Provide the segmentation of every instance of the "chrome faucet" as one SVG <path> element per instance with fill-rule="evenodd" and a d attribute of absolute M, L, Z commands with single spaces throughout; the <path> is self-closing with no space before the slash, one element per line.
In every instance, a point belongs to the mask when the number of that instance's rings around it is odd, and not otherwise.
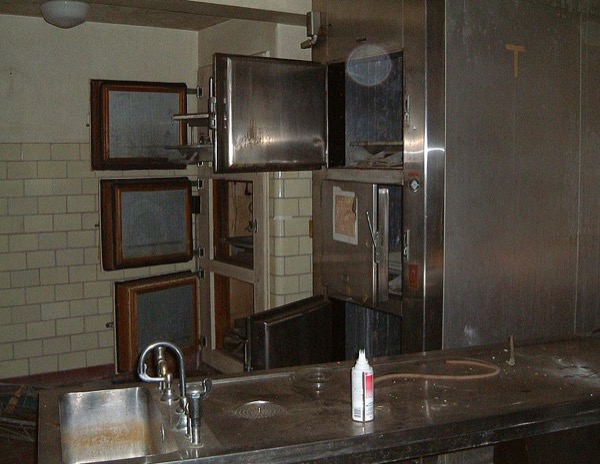
<path fill-rule="evenodd" d="M 185 365 L 182 351 L 175 345 L 166 341 L 159 341 L 148 345 L 140 355 L 137 369 L 138 375 L 142 381 L 149 382 L 160 382 L 159 386 L 169 387 L 172 379 L 172 375 L 166 372 L 166 361 L 164 358 L 164 347 L 169 348 L 176 354 L 179 371 L 179 383 L 180 389 L 179 404 L 177 411 L 180 415 L 180 422 L 177 427 L 181 429 L 185 428 L 189 429 L 186 416 L 187 412 L 186 382 L 185 375 Z M 156 349 L 158 369 L 160 377 L 152 377 L 147 374 L 147 366 L 145 363 L 145 359 L 148 353 Z"/>

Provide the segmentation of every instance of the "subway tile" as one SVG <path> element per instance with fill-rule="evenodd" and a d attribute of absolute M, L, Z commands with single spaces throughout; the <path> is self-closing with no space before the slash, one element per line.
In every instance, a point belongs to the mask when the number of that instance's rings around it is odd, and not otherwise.
<path fill-rule="evenodd" d="M 30 305 L 25 305 L 15 306 L 11 308 L 11 318 L 13 323 L 17 324 L 22 323 L 37 322 L 41 320 L 41 314 L 40 305 L 36 304 L 32 304 Z"/>
<path fill-rule="evenodd" d="M 20 161 L 22 158 L 21 150 L 22 150 L 21 144 L 17 143 L 0 143 L 0 160 L 5 161 Z"/>
<path fill-rule="evenodd" d="M 93 178 L 94 174 L 91 170 L 90 161 L 86 160 L 80 160 L 78 161 L 69 161 L 67 168 L 67 176 L 70 178 L 80 178 L 82 179 L 88 177 Z"/>
<path fill-rule="evenodd" d="M 113 318 L 106 315 L 107 314 L 101 314 L 103 315 L 88 316 L 84 318 L 84 322 L 85 332 L 97 332 L 107 330 L 106 324 L 113 322 L 112 320 Z"/>
<path fill-rule="evenodd" d="M 71 352 L 73 353 L 60 354 L 58 357 L 58 365 L 59 371 L 69 370 L 83 368 L 87 366 L 86 361 L 86 356 L 85 352 Z"/>
<path fill-rule="evenodd" d="M 24 233 L 41 232 L 49 232 L 53 231 L 53 215 L 42 215 L 38 214 L 33 216 L 24 216 Z"/>
<path fill-rule="evenodd" d="M 48 338 L 43 340 L 43 355 L 52 355 L 56 354 L 67 353 L 71 351 L 71 337 L 67 336 L 60 337 L 56 337 Z"/>
<path fill-rule="evenodd" d="M 92 350 L 98 348 L 98 338 L 96 333 L 83 333 L 81 334 L 71 335 L 71 351 L 83 351 Z"/>
<path fill-rule="evenodd" d="M 27 339 L 29 340 L 41 338 L 49 338 L 55 336 L 55 321 L 41 321 L 39 322 L 31 322 L 26 324 L 27 330 Z"/>
<path fill-rule="evenodd" d="M 90 178 L 81 178 L 82 186 L 82 194 L 87 195 L 95 195 L 97 198 L 99 194 L 99 183 L 96 177 Z"/>
<path fill-rule="evenodd" d="M 0 255 L 0 272 L 9 271 L 22 270 L 27 268 L 27 254 L 23 252 L 24 253 L 5 253 Z"/>
<path fill-rule="evenodd" d="M 9 206 L 8 208 L 9 200 L 6 198 L 0 198 L 0 217 L 4 217 L 9 215 Z"/>
<path fill-rule="evenodd" d="M 14 359 L 20 359 L 38 356 L 42 355 L 42 340 L 27 340 L 27 341 L 14 342 Z"/>
<path fill-rule="evenodd" d="M 299 177 L 299 172 L 297 171 L 287 171 L 281 173 L 281 178 L 286 179 L 294 179 Z"/>
<path fill-rule="evenodd" d="M 8 176 L 7 172 L 8 170 L 7 165 L 8 163 L 1 161 L 0 162 L 0 180 L 6 180 Z"/>
<path fill-rule="evenodd" d="M 299 282 L 299 290 L 302 292 L 307 292 L 312 294 L 313 286 L 313 275 L 311 274 L 306 274 L 298 276 Z"/>
<path fill-rule="evenodd" d="M 17 324 L 12 324 L 0 326 L 0 339 L 4 342 L 14 342 L 24 340 L 27 338 L 27 327 L 25 323 L 21 323 Z"/>
<path fill-rule="evenodd" d="M 302 256 L 285 257 L 285 275 L 291 275 L 304 274 L 312 272 L 312 257 L 309 255 L 300 255 Z"/>
<path fill-rule="evenodd" d="M 300 236 L 308 236 L 309 232 L 309 218 L 292 218 L 290 219 L 286 219 L 284 227 L 285 229 L 285 237 Z"/>
<path fill-rule="evenodd" d="M 53 195 L 53 179 L 37 179 L 35 180 L 23 180 L 23 195 L 31 197 L 48 196 Z"/>
<path fill-rule="evenodd" d="M 85 213 L 81 214 L 81 228 L 84 230 L 95 230 L 93 231 L 99 230 L 100 222 L 100 217 L 98 212 L 93 212 L 91 213 Z"/>
<path fill-rule="evenodd" d="M 83 285 L 80 283 L 70 283 L 72 284 L 56 285 L 55 288 L 55 295 L 56 301 L 77 300 L 83 298 Z"/>
<path fill-rule="evenodd" d="M 299 243 L 299 247 L 297 255 L 298 254 L 312 254 L 312 239 L 309 237 L 298 237 Z"/>
<path fill-rule="evenodd" d="M 67 162 L 63 161 L 41 161 L 37 163 L 38 173 L 38 178 L 52 179 L 63 178 L 67 177 Z"/>
<path fill-rule="evenodd" d="M 10 307 L 0 307 L 0 325 L 6 325 L 11 324 L 12 320 L 12 308 Z"/>
<path fill-rule="evenodd" d="M 28 251 L 33 251 L 38 249 L 38 238 L 37 234 L 20 234 L 16 235 L 9 235 L 9 249 L 11 253 L 17 252 Z"/>
<path fill-rule="evenodd" d="M 94 246 L 96 242 L 96 231 L 69 231 L 67 237 L 69 247 L 73 247 L 75 248 L 80 247 L 84 248 Z"/>
<path fill-rule="evenodd" d="M 13 288 L 9 289 L 0 291 L 0 307 L 10 307 L 17 306 L 25 304 L 25 288 Z"/>
<path fill-rule="evenodd" d="M 54 231 L 81 231 L 82 219 L 81 214 L 77 213 L 70 213 L 68 214 L 55 214 L 53 220 Z"/>
<path fill-rule="evenodd" d="M 84 264 L 89 265 L 99 265 L 101 261 L 101 251 L 99 247 L 95 247 L 97 248 L 86 248 L 84 251 Z"/>
<path fill-rule="evenodd" d="M 56 179 L 51 181 L 52 185 L 51 193 L 54 195 L 81 195 L 82 191 L 81 179 Z"/>
<path fill-rule="evenodd" d="M 20 216 L 16 216 L 12 217 L 3 217 L 0 223 L 0 234 L 18 234 L 24 232 L 24 218 Z"/>
<path fill-rule="evenodd" d="M 37 161 L 50 159 L 50 144 L 46 143 L 24 143 L 22 146 L 22 159 L 25 160 Z"/>
<path fill-rule="evenodd" d="M 38 234 L 39 242 L 39 250 L 59 250 L 67 247 L 67 236 L 66 232 L 53 232 L 51 233 L 44 233 Z"/>
<path fill-rule="evenodd" d="M 6 198 L 19 197 L 24 197 L 26 190 L 26 184 L 30 181 L 16 180 L 3 180 L 0 183 L 0 197 Z"/>
<path fill-rule="evenodd" d="M 284 182 L 284 186 L 285 198 L 312 197 L 312 185 L 310 179 L 285 179 Z"/>
<path fill-rule="evenodd" d="M 58 356 L 54 355 L 50 355 L 48 356 L 42 356 L 29 359 L 29 374 L 32 375 L 51 372 L 58 372 Z"/>
<path fill-rule="evenodd" d="M 84 298 L 96 298 L 110 296 L 112 292 L 113 283 L 109 281 L 101 281 L 97 282 L 84 282 Z"/>
<path fill-rule="evenodd" d="M 113 306 L 114 301 L 111 294 L 111 296 L 110 297 L 98 298 L 98 310 L 98 314 L 110 314 L 112 315 L 114 313 Z M 112 286 L 111 289 L 112 291 Z"/>
<path fill-rule="evenodd" d="M 69 277 L 71 283 L 80 282 L 89 282 L 96 281 L 97 273 L 97 267 L 93 265 L 82 265 L 80 266 L 71 266 L 69 269 Z"/>
<path fill-rule="evenodd" d="M 312 180 L 313 175 L 312 171 L 299 171 L 298 173 L 298 177 L 301 178 L 310 179 Z"/>
<path fill-rule="evenodd" d="M 78 195 L 74 196 L 69 196 L 67 199 L 67 211 L 71 213 L 91 212 L 96 211 L 97 201 L 97 197 L 93 195 Z"/>
<path fill-rule="evenodd" d="M 56 262 L 57 266 L 75 266 L 84 264 L 84 249 L 65 249 L 63 250 L 56 250 Z"/>
<path fill-rule="evenodd" d="M 33 197 L 20 197 L 18 198 L 12 198 L 7 202 L 8 210 L 8 214 L 12 216 L 19 215 L 29 215 L 38 213 L 38 199 Z"/>
<path fill-rule="evenodd" d="M 27 257 L 27 268 L 36 268 L 55 267 L 55 255 L 54 251 L 47 250 L 49 251 L 34 251 L 26 253 Z"/>
<path fill-rule="evenodd" d="M 97 300 L 92 299 L 90 300 L 78 300 L 70 302 L 70 313 L 72 317 L 81 316 L 88 316 L 97 314 Z"/>
<path fill-rule="evenodd" d="M 114 352 L 113 348 L 104 348 L 100 349 L 94 350 L 86 352 L 87 360 L 87 365 L 91 367 L 92 366 L 104 365 L 109 364 L 114 364 Z"/>
<path fill-rule="evenodd" d="M 6 271 L 2 272 L 0 272 L 0 290 L 5 289 L 10 289 L 11 287 L 11 273 Z"/>
<path fill-rule="evenodd" d="M 295 255 L 299 254 L 299 243 L 298 238 L 294 237 L 284 237 L 282 238 L 272 238 L 273 244 L 272 249 L 274 256 L 288 256 Z"/>
<path fill-rule="evenodd" d="M 299 199 L 299 216 L 310 217 L 312 217 L 312 198 L 303 198 Z"/>
<path fill-rule="evenodd" d="M 7 163 L 7 179 L 37 179 L 38 175 L 37 166 L 37 162 L 31 162 L 19 161 L 17 162 L 11 162 Z"/>
<path fill-rule="evenodd" d="M 285 295 L 281 295 L 271 294 L 270 297 L 270 307 L 273 308 L 280 306 L 284 304 L 285 304 Z"/>
<path fill-rule="evenodd" d="M 68 267 L 64 266 L 60 267 L 56 267 L 43 269 L 40 270 L 40 281 L 41 285 L 49 285 L 64 284 L 69 283 L 69 274 Z"/>
<path fill-rule="evenodd" d="M 107 331 L 99 332 L 98 335 L 98 345 L 101 349 L 102 348 L 114 347 L 114 334 L 112 330 L 111 331 Z M 1 350 L 1 345 L 0 348 Z"/>
<path fill-rule="evenodd" d="M 59 336 L 77 334 L 84 333 L 84 321 L 83 317 L 73 317 L 65 319 L 56 319 L 56 335 Z"/>
<path fill-rule="evenodd" d="M 284 294 L 297 293 L 299 290 L 298 276 L 273 276 L 270 283 L 274 286 L 271 291 L 275 294 Z"/>
<path fill-rule="evenodd" d="M 67 209 L 66 204 L 66 196 L 51 196 L 37 199 L 38 205 L 39 213 L 44 214 L 49 214 L 66 213 Z"/>
<path fill-rule="evenodd" d="M 0 362 L 14 359 L 13 348 L 13 344 L 11 343 L 3 343 L 1 344 L 0 345 Z"/>
<path fill-rule="evenodd" d="M 13 360 L 2 362 L 0 362 L 0 378 L 8 378 L 25 376 L 29 374 L 29 364 L 27 359 L 22 359 L 18 360 Z"/>
<path fill-rule="evenodd" d="M 284 196 L 284 181 L 281 179 L 270 179 L 269 184 L 269 194 L 270 198 L 283 198 Z"/>
<path fill-rule="evenodd" d="M 45 303 L 41 305 L 41 320 L 54 320 L 66 318 L 70 317 L 70 310 L 68 302 L 63 301 L 61 302 L 55 302 Z M 58 330 L 58 321 L 57 322 L 57 332 Z"/>
<path fill-rule="evenodd" d="M 285 274 L 285 259 L 287 258 L 272 256 L 270 258 L 270 271 L 271 275 L 280 276 L 286 275 Z"/>
<path fill-rule="evenodd" d="M 80 155 L 80 159 L 88 162 L 88 166 L 91 171 L 91 145 L 88 143 L 80 143 L 79 146 Z"/>
<path fill-rule="evenodd" d="M 298 204 L 299 206 L 298 199 L 274 199 L 272 213 L 273 217 L 284 216 L 297 216 L 299 211 Z"/>
<path fill-rule="evenodd" d="M 60 143 L 58 144 L 51 144 L 50 151 L 51 149 L 51 159 L 56 160 L 80 160 L 80 149 L 79 144 L 71 143 Z"/>
<path fill-rule="evenodd" d="M 40 281 L 39 270 L 35 269 L 30 269 L 32 270 L 13 271 L 10 273 L 11 281 L 11 287 L 15 289 L 20 288 L 40 285 Z"/>
<path fill-rule="evenodd" d="M 54 294 L 55 289 L 53 285 L 40 285 L 42 286 L 30 287 L 26 288 L 26 302 L 29 304 L 37 304 L 42 303 L 51 302 L 55 301 Z"/>
<path fill-rule="evenodd" d="M 285 236 L 285 232 L 284 225 L 285 220 L 280 218 L 276 218 L 274 219 L 270 219 L 269 222 L 269 235 L 272 237 L 283 237 Z"/>

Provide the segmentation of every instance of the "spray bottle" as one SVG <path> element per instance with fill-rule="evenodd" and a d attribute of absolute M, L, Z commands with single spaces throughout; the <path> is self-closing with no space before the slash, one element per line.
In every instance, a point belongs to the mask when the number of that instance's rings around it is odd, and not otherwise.
<path fill-rule="evenodd" d="M 364 349 L 361 349 L 356 363 L 352 370 L 351 379 L 352 377 L 352 419 L 355 421 L 365 422 L 373 420 L 374 412 L 374 393 L 373 370 L 366 358 Z"/>

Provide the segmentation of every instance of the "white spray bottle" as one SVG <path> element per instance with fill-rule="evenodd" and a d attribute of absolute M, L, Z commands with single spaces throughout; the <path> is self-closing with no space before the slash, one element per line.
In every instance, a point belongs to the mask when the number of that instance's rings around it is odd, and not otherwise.
<path fill-rule="evenodd" d="M 355 421 L 365 422 L 373 420 L 374 414 L 374 393 L 373 370 L 366 359 L 365 350 L 361 349 L 356 363 L 352 370 L 351 379 L 352 377 L 352 419 Z"/>

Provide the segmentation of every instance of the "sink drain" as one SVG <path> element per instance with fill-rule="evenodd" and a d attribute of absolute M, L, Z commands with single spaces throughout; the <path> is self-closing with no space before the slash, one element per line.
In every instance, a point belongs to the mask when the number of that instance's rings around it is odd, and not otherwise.
<path fill-rule="evenodd" d="M 284 407 L 268 401 L 260 400 L 244 403 L 243 405 L 236 409 L 235 414 L 238 417 L 246 419 L 256 419 L 274 417 L 282 414 L 286 411 Z"/>

